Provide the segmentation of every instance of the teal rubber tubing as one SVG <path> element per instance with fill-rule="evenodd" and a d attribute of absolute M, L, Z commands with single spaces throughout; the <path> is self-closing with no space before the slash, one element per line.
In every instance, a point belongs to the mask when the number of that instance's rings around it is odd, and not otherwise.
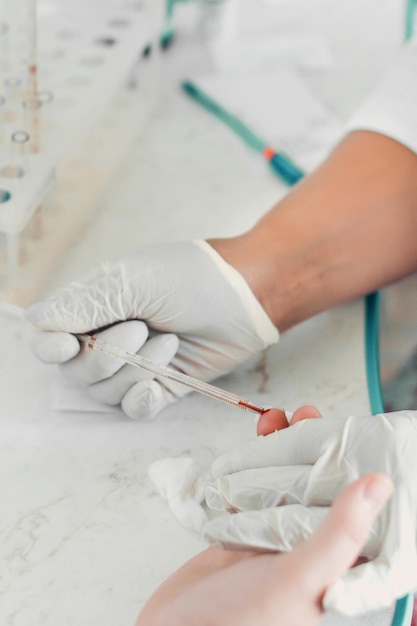
<path fill-rule="evenodd" d="M 417 0 L 406 0 L 406 5 L 405 28 L 405 41 L 409 40 L 413 36 L 414 30 L 415 15 L 417 6 Z"/>
<path fill-rule="evenodd" d="M 269 163 L 274 172 L 288 185 L 293 186 L 299 182 L 304 176 L 304 172 L 297 166 L 287 157 L 276 153 L 270 160 L 269 158 Z"/>
<path fill-rule="evenodd" d="M 191 82 L 186 80 L 181 83 L 181 87 L 185 93 L 201 106 L 208 111 L 229 128 L 235 132 L 248 146 L 265 156 L 264 151 L 267 147 L 266 143 L 234 115 L 225 109 L 197 86 Z M 288 157 L 284 154 L 277 152 L 271 158 L 267 157 L 267 160 L 272 170 L 283 182 L 289 186 L 293 186 L 304 177 L 304 172 Z"/>
<path fill-rule="evenodd" d="M 379 343 L 379 310 L 380 296 L 379 292 L 375 292 L 366 296 L 365 305 L 365 340 L 366 368 L 368 393 L 371 409 L 373 414 L 384 412 L 384 408 L 380 374 Z"/>
<path fill-rule="evenodd" d="M 378 291 L 367 295 L 365 299 L 365 353 L 368 393 L 371 409 L 373 414 L 384 412 L 380 372 L 379 346 L 380 308 L 380 295 Z M 411 623 L 414 599 L 414 594 L 409 594 L 398 600 L 397 600 L 391 626 L 409 626 Z"/>

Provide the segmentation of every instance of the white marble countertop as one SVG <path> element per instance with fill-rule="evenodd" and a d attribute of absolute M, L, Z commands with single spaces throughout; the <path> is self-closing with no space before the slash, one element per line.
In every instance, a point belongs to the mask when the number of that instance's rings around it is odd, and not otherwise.
<path fill-rule="evenodd" d="M 203 541 L 178 525 L 165 504 L 154 492 L 146 474 L 149 463 L 161 457 L 190 454 L 208 465 L 216 455 L 254 435 L 253 416 L 193 395 L 166 409 L 154 422 L 135 423 L 116 410 L 111 413 L 64 412 L 51 409 L 50 391 L 58 375 L 54 368 L 40 364 L 31 354 L 27 345 L 27 330 L 12 320 L 0 324 L 0 479 L 2 498 L 0 521 L 0 625 L 5 626 L 110 626 L 131 625 L 147 597 L 174 569 L 205 546 Z M 183 35 L 164 60 L 169 76 L 167 97 L 146 132 L 135 141 L 115 181 L 109 186 L 92 226 L 57 269 L 48 291 L 74 278 L 104 258 L 112 258 L 143 243 L 179 238 L 226 236 L 246 229 L 286 191 L 272 175 L 258 174 L 247 159 L 236 158 L 236 150 L 218 135 L 213 121 L 170 87 L 183 70 L 203 67 L 207 60 L 201 51 L 196 52 L 191 31 L 184 27 Z M 369 413 L 364 366 L 362 301 L 319 316 L 284 335 L 278 344 L 220 381 L 219 385 L 266 405 L 279 404 L 291 409 L 302 403 L 315 403 L 328 415 Z M 388 613 L 371 615 L 353 624 L 389 624 Z M 317 78 L 318 88 L 340 102 L 321 76 Z M 352 93 L 357 98 L 366 78 L 362 75 Z M 333 617 L 325 623 L 342 624 L 353 622 Z"/>

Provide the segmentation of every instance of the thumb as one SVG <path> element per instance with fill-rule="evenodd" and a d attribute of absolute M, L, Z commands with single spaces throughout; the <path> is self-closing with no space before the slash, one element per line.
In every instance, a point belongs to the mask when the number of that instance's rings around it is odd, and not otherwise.
<path fill-rule="evenodd" d="M 307 541 L 300 545 L 288 556 L 293 559 L 292 565 L 305 573 L 312 582 L 314 593 L 321 597 L 326 588 L 343 576 L 356 560 L 366 542 L 371 526 L 386 502 L 393 493 L 393 484 L 389 478 L 381 474 L 374 473 L 363 477 L 348 486 L 335 500 L 326 519 Z"/>

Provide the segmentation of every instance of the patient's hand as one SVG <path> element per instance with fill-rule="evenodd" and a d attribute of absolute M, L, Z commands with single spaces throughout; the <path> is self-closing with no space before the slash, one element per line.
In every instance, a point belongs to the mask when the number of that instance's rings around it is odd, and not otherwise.
<path fill-rule="evenodd" d="M 302 623 L 308 626 L 318 623 L 323 613 L 321 600 L 327 586 L 339 578 L 355 561 L 365 540 L 371 523 L 392 490 L 392 484 L 383 476 L 374 474 L 363 478 L 350 486 L 338 498 L 328 518 L 308 541 L 300 545 L 292 552 L 284 555 L 268 554 L 261 555 L 246 551 L 233 551 L 216 548 L 209 548 L 189 561 L 176 572 L 160 587 L 146 604 L 137 621 L 136 626 L 233 626 L 238 623 L 242 626 L 267 626 L 278 621 L 283 626 L 293 626 Z M 284 411 L 272 409 L 259 418 L 257 432 L 264 435 L 288 426 Z M 291 417 L 290 425 L 303 419 L 320 417 L 318 410 L 313 407 L 304 406 L 297 409 Z M 382 503 L 364 498 L 365 491 L 372 491 L 372 486 L 377 486 L 384 495 Z"/>
<path fill-rule="evenodd" d="M 327 587 L 339 579 L 354 562 L 367 538 L 369 528 L 392 491 L 392 482 L 381 474 L 370 474 L 351 484 L 339 495 L 324 522 L 309 539 L 296 547 L 292 552 L 280 555 L 272 554 L 255 555 L 247 552 L 233 552 L 210 548 L 192 559 L 163 584 L 150 600 L 139 617 L 136 626 L 237 626 L 267 626 L 278 623 L 282 626 L 313 626 L 318 623 L 323 615 L 322 599 Z"/>

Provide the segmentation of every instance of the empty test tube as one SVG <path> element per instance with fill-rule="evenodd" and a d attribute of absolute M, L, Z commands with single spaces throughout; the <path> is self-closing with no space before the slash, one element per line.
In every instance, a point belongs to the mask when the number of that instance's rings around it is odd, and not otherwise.
<path fill-rule="evenodd" d="M 4 74 L 9 70 L 10 57 L 9 42 L 9 26 L 6 21 L 1 21 L 0 24 L 0 72 Z"/>
<path fill-rule="evenodd" d="M 5 114 L 6 110 L 6 98 L 2 95 L 0 95 L 0 152 L 3 152 L 5 147 L 6 135 L 5 128 L 6 130 L 6 118 Z"/>
<path fill-rule="evenodd" d="M 12 149 L 11 160 L 12 161 L 11 165 L 20 168 L 20 176 L 15 177 L 20 177 L 28 173 L 29 168 L 28 159 L 28 145 L 30 140 L 30 136 L 28 132 L 24 130 L 18 130 L 13 132 L 11 136 Z"/>
<path fill-rule="evenodd" d="M 54 97 L 52 92 L 48 90 L 40 90 L 38 93 L 38 98 L 41 103 L 44 104 L 42 105 L 51 103 L 53 101 Z"/>
<path fill-rule="evenodd" d="M 34 154 L 39 153 L 40 149 L 40 123 L 41 111 L 43 104 L 41 100 L 37 97 L 30 97 L 22 102 L 26 114 L 25 121 L 26 125 L 31 129 L 30 152 Z"/>
<path fill-rule="evenodd" d="M 54 96 L 53 91 L 43 89 L 38 91 L 37 96 L 38 101 L 41 103 L 42 109 L 42 117 L 40 127 L 41 132 L 53 128 L 54 124 L 53 116 L 54 112 L 54 105 L 53 107 Z"/>
<path fill-rule="evenodd" d="M 19 78 L 13 77 L 5 78 L 4 85 L 7 102 L 5 123 L 14 124 L 22 119 L 22 113 L 20 103 L 22 96 L 22 82 Z"/>

